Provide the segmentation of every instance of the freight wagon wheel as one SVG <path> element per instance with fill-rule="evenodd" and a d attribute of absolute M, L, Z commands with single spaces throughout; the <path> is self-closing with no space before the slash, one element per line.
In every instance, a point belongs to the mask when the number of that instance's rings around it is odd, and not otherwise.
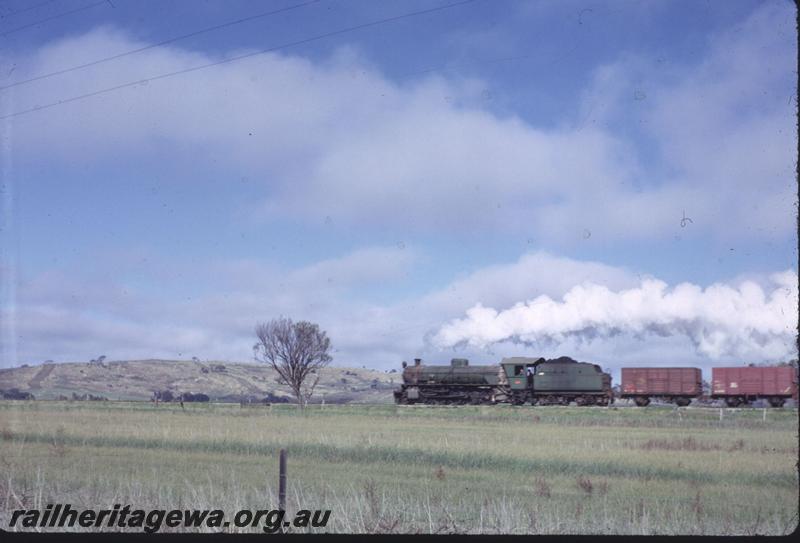
<path fill-rule="evenodd" d="M 635 404 L 640 407 L 644 407 L 650 404 L 650 399 L 647 397 L 635 397 L 634 400 Z"/>
<path fill-rule="evenodd" d="M 779 408 L 784 406 L 785 400 L 782 398 L 770 398 L 769 401 L 770 405 L 774 408 Z"/>
<path fill-rule="evenodd" d="M 729 407 L 734 408 L 740 405 L 741 401 L 740 398 L 736 397 L 730 397 L 725 399 L 726 405 Z"/>
<path fill-rule="evenodd" d="M 683 397 L 678 397 L 680 398 L 676 398 L 675 403 L 679 406 L 684 407 L 689 405 L 692 399 Z"/>

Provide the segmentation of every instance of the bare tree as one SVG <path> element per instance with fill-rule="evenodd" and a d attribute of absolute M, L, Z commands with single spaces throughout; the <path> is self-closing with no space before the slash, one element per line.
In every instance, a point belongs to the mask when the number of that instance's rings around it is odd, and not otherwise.
<path fill-rule="evenodd" d="M 332 359 L 330 355 L 330 341 L 325 332 L 321 330 L 317 324 L 305 321 L 294 322 L 288 318 L 281 317 L 266 323 L 257 324 L 255 331 L 258 341 L 253 347 L 255 359 L 260 362 L 268 364 L 279 374 L 279 382 L 290 387 L 301 408 L 305 407 L 319 380 L 319 370 L 327 365 Z"/>

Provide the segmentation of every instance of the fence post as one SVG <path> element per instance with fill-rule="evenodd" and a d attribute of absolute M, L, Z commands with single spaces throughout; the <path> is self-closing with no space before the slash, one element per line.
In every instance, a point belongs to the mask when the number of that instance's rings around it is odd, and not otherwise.
<path fill-rule="evenodd" d="M 279 471 L 279 509 L 285 512 L 286 488 L 286 452 L 285 448 L 280 450 Z"/>

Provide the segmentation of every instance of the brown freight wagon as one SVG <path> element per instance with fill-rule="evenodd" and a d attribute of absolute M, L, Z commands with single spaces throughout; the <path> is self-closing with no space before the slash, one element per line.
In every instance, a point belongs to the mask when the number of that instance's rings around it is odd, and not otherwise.
<path fill-rule="evenodd" d="M 642 368 L 621 368 L 620 398 L 632 398 L 638 406 L 647 406 L 653 398 L 681 406 L 688 406 L 692 398 L 702 395 L 702 376 L 700 368 L 678 367 L 661 368 L 657 367 L 646 367 Z"/>
<path fill-rule="evenodd" d="M 742 405 L 761 398 L 765 399 L 774 407 L 782 407 L 786 399 L 793 398 L 797 401 L 797 374 L 795 368 L 788 366 L 776 366 L 772 367 L 734 367 L 712 368 L 712 384 L 711 397 L 717 399 L 724 399 L 727 405 L 731 407 Z"/>

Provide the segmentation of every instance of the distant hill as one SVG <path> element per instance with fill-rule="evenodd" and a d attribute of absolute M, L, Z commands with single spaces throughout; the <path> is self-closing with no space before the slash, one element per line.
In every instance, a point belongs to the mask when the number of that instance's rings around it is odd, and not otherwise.
<path fill-rule="evenodd" d="M 51 363 L 0 370 L 0 390 L 7 391 L 12 389 L 33 394 L 38 399 L 72 398 L 73 394 L 101 396 L 113 400 L 150 400 L 156 391 L 169 391 L 175 396 L 185 393 L 206 394 L 214 401 L 239 401 L 246 398 L 259 399 L 270 397 L 275 401 L 292 399 L 289 388 L 276 382 L 277 373 L 264 365 L 210 361 L 134 360 L 97 363 Z M 311 401 L 317 403 L 323 400 L 327 403 L 388 403 L 393 401 L 392 392 L 401 379 L 400 373 L 389 373 L 361 368 L 327 367 L 320 372 L 320 380 Z"/>

